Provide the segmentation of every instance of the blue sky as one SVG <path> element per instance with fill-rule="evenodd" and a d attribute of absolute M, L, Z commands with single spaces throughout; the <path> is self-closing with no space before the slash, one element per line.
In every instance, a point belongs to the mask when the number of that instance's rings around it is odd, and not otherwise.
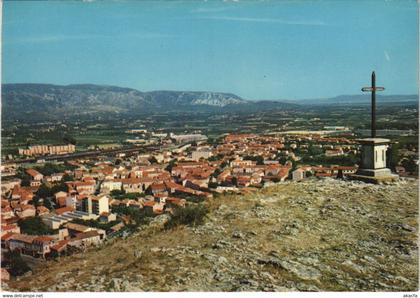
<path fill-rule="evenodd" d="M 378 84 L 386 87 L 384 94 L 418 94 L 418 18 L 416 1 L 338 1 L 77 1 L 7 1 L 3 3 L 2 83 L 41 83 L 64 84 L 87 83 L 113 85 L 133 88 L 144 91 L 159 90 L 190 90 L 231 92 L 248 99 L 289 99 L 329 97 L 344 94 L 360 94 L 360 88 L 369 84 L 371 71 L 376 70 Z"/>

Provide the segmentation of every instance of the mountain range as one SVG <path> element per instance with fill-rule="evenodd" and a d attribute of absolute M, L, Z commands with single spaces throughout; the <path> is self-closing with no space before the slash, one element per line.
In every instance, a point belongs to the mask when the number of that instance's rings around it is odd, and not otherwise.
<path fill-rule="evenodd" d="M 329 99 L 311 100 L 265 100 L 253 101 L 244 99 L 234 94 L 228 93 L 201 91 L 158 91 L 144 92 L 129 88 L 88 84 L 71 85 L 29 84 L 2 84 L 2 102 L 3 116 L 7 119 L 14 119 L 25 118 L 29 116 L 48 119 L 55 116 L 68 115 L 85 115 L 103 113 L 131 113 L 146 114 L 151 112 L 186 111 L 220 111 L 229 112 L 252 111 L 280 109 L 285 110 L 296 109 L 311 104 L 348 103 L 369 103 L 369 95 L 341 96 Z M 378 96 L 378 101 L 418 101 L 418 95 L 397 96 Z"/>
<path fill-rule="evenodd" d="M 47 84 L 2 84 L 2 106 L 6 114 L 18 116 L 29 113 L 38 115 L 81 114 L 108 112 L 131 113 L 144 113 L 164 111 L 216 111 L 220 110 L 229 111 L 281 108 L 292 108 L 298 106 L 294 103 L 285 103 L 274 101 L 249 101 L 230 93 L 191 91 L 160 91 L 142 92 L 134 89 L 111 86 L 94 85 L 90 84 L 64 86 Z"/>

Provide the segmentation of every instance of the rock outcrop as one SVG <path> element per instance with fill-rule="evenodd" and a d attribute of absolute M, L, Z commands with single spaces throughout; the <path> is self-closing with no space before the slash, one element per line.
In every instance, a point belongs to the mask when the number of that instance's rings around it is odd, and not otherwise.
<path fill-rule="evenodd" d="M 56 262 L 49 262 L 45 268 L 40 268 L 32 276 L 9 282 L 8 287 L 13 290 L 26 291 L 416 291 L 418 287 L 418 221 L 418 181 L 401 181 L 388 185 L 376 185 L 327 179 L 323 180 L 310 179 L 299 183 L 283 183 L 257 191 L 247 196 L 228 195 L 212 199 L 209 203 L 210 212 L 204 224 L 196 227 L 180 226 L 170 230 L 143 229 L 126 239 L 122 239 L 81 255 L 66 257 Z"/>

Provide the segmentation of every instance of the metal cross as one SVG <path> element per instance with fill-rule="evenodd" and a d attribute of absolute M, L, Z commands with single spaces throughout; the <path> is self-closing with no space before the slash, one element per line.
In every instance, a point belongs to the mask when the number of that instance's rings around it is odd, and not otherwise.
<path fill-rule="evenodd" d="M 371 137 L 374 138 L 376 137 L 376 91 L 382 91 L 386 89 L 383 87 L 376 87 L 376 80 L 375 73 L 373 70 L 371 77 L 371 87 L 363 87 L 361 90 L 364 92 L 371 92 Z"/>

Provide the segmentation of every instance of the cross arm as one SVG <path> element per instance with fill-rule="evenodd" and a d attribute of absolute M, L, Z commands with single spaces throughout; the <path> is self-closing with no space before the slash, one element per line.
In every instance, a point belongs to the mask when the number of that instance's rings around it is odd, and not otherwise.
<path fill-rule="evenodd" d="M 384 91 L 386 89 L 383 87 L 364 87 L 360 90 L 364 92 L 380 91 Z"/>

